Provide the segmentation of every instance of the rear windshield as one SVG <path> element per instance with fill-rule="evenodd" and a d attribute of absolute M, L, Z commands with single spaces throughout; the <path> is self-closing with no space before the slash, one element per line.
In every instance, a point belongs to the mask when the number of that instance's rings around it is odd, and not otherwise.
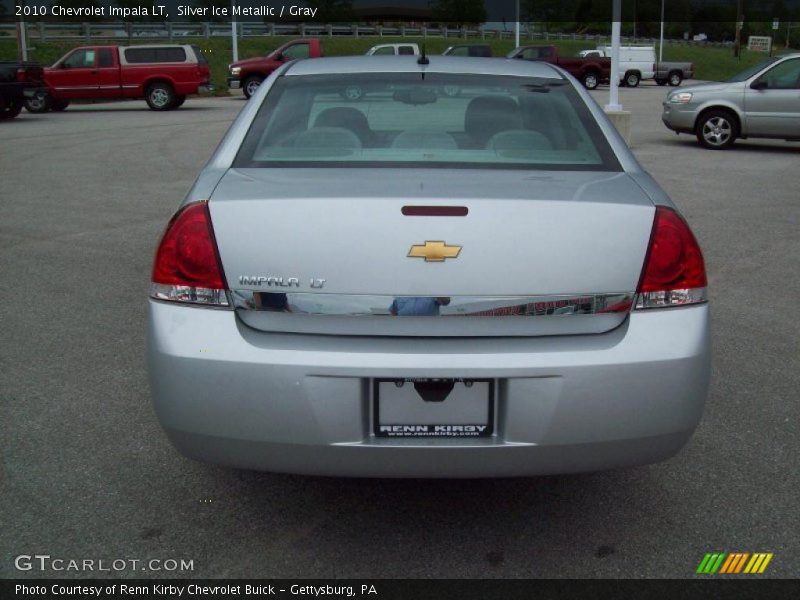
<path fill-rule="evenodd" d="M 393 73 L 281 76 L 268 94 L 246 136 L 233 166 L 241 168 L 309 166 L 513 168 L 579 170 L 620 170 L 620 166 L 588 107 L 568 81 L 559 79 L 474 75 Z"/>
<path fill-rule="evenodd" d="M 143 63 L 186 62 L 186 54 L 184 48 L 180 47 L 160 47 L 158 48 L 129 48 L 125 50 L 125 58 L 127 62 L 132 64 Z"/>

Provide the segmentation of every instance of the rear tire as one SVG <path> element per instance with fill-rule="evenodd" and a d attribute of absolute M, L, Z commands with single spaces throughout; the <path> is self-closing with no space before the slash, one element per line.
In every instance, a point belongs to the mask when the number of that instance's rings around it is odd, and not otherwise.
<path fill-rule="evenodd" d="M 714 109 L 701 114 L 696 126 L 696 135 L 700 145 L 707 149 L 716 150 L 723 150 L 730 149 L 739 135 L 739 126 L 738 121 L 734 114 L 729 111 L 720 109 Z"/>
<path fill-rule="evenodd" d="M 51 111 L 61 112 L 65 110 L 70 104 L 69 100 L 53 100 L 51 104 Z"/>
<path fill-rule="evenodd" d="M 23 102 L 18 99 L 11 99 L 4 102 L 0 108 L 0 120 L 10 120 L 17 117 L 20 113 L 23 107 Z"/>
<path fill-rule="evenodd" d="M 256 92 L 263 80 L 260 76 L 250 76 L 244 80 L 242 88 L 244 95 L 248 99 Z"/>
<path fill-rule="evenodd" d="M 683 80 L 683 76 L 681 72 L 674 71 L 669 74 L 668 79 L 669 86 L 676 87 L 680 86 Z"/>
<path fill-rule="evenodd" d="M 35 114 L 44 113 L 51 109 L 52 100 L 48 94 L 39 94 L 31 98 L 25 98 L 24 104 L 27 111 Z"/>
<path fill-rule="evenodd" d="M 581 78 L 581 82 L 587 90 L 593 90 L 597 88 L 599 84 L 599 74 L 595 71 L 588 71 L 583 74 Z"/>
<path fill-rule="evenodd" d="M 173 109 L 176 97 L 173 87 L 167 83 L 158 82 L 153 84 L 148 87 L 145 93 L 145 99 L 150 109 L 157 111 L 165 111 Z"/>
<path fill-rule="evenodd" d="M 629 72 L 625 74 L 624 82 L 626 86 L 633 88 L 638 87 L 640 80 L 640 75 L 636 72 Z"/>

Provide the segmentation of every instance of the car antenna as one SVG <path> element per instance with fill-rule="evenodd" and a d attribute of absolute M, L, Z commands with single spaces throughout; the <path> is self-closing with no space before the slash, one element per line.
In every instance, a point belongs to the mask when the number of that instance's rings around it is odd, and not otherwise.
<path fill-rule="evenodd" d="M 427 57 L 426 50 L 426 46 L 423 42 L 421 53 L 417 62 L 420 65 L 429 65 L 430 63 L 429 59 Z"/>

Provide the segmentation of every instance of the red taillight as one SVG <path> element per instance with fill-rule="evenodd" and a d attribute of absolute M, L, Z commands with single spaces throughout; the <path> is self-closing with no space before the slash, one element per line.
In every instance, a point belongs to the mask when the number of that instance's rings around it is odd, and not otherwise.
<path fill-rule="evenodd" d="M 26 82 L 27 80 L 27 76 L 26 69 L 24 68 L 19 68 L 16 73 L 16 81 L 22 83 Z"/>
<path fill-rule="evenodd" d="M 157 250 L 152 274 L 151 297 L 163 300 L 227 306 L 226 284 L 216 245 L 207 202 L 196 202 L 183 207 L 171 220 L 162 237 Z"/>
<path fill-rule="evenodd" d="M 666 207 L 657 207 L 649 246 L 638 290 L 636 308 L 652 308 L 700 303 L 707 300 L 707 280 L 702 252 L 688 225 L 678 213 Z"/>

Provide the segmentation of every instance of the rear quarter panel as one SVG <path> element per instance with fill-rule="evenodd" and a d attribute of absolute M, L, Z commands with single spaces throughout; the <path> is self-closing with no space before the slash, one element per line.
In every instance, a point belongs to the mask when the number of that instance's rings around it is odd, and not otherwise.
<path fill-rule="evenodd" d="M 178 95 L 196 93 L 198 86 L 204 83 L 200 68 L 196 63 L 170 63 L 127 65 L 122 66 L 122 84 L 125 96 L 132 97 L 143 97 L 146 86 L 155 81 L 167 81 L 172 85 Z"/>

